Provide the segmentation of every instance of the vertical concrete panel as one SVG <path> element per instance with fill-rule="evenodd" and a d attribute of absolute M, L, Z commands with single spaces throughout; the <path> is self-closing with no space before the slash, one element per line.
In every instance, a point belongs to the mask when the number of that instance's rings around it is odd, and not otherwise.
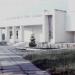
<path fill-rule="evenodd" d="M 48 20 L 48 16 L 44 15 L 43 16 L 43 25 L 42 29 L 43 35 L 43 42 L 49 42 L 49 29 Z"/>
<path fill-rule="evenodd" d="M 19 30 L 20 34 L 19 33 L 20 36 L 20 42 L 24 42 L 24 26 L 20 26 L 20 32 Z"/>
<path fill-rule="evenodd" d="M 5 39 L 8 43 L 9 39 L 9 27 L 5 27 Z"/>
<path fill-rule="evenodd" d="M 12 27 L 13 35 L 13 39 L 12 37 L 13 40 L 11 41 L 15 43 L 16 41 L 16 26 L 14 26 Z"/>
<path fill-rule="evenodd" d="M 2 40 L 2 29 L 0 29 L 0 43 Z"/>
<path fill-rule="evenodd" d="M 68 21 L 67 22 L 67 30 L 70 31 L 75 31 L 75 0 L 68 0 L 68 4 L 67 17 Z"/>

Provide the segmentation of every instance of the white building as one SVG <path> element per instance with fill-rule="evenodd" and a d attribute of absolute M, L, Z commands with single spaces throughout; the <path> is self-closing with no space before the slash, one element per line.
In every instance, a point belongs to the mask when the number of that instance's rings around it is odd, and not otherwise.
<path fill-rule="evenodd" d="M 68 8 L 69 8 L 67 13 L 67 10 L 54 9 L 50 11 L 48 11 L 46 10 L 39 14 L 31 16 L 27 16 L 15 17 L 8 18 L 7 20 L 1 22 L 0 31 L 0 41 L 6 41 L 11 43 L 20 42 L 29 42 L 30 40 L 31 35 L 34 34 L 36 41 L 37 42 L 43 42 L 58 43 L 74 43 L 75 41 L 74 42 L 75 38 L 74 40 L 75 34 L 75 28 L 74 23 L 75 25 L 74 17 L 75 19 L 74 15 L 75 17 L 75 11 L 74 7 L 70 7 L 72 6 L 71 3 L 72 2 L 69 2 Z M 74 0 L 70 0 L 68 1 L 73 1 Z M 73 10 L 73 14 L 72 12 Z"/>

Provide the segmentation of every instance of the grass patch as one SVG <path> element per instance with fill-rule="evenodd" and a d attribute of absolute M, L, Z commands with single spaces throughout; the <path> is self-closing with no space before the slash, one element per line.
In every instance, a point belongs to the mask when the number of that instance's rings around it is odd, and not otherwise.
<path fill-rule="evenodd" d="M 55 68 L 64 68 L 65 67 L 66 69 L 66 65 L 68 69 L 71 68 L 71 69 L 75 69 L 75 50 L 59 50 L 61 51 L 58 50 L 56 51 L 51 51 L 47 52 L 49 51 L 45 52 L 37 53 L 38 52 L 30 54 L 29 54 L 26 56 L 24 58 L 31 61 L 32 63 L 38 67 L 43 70 L 46 70 L 50 68 L 50 69 Z"/>

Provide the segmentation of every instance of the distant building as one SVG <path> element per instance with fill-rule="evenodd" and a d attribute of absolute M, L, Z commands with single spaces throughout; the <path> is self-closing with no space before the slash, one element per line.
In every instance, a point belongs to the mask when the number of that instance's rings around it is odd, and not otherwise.
<path fill-rule="evenodd" d="M 73 6 L 72 8 L 72 4 L 71 4 L 73 0 L 69 0 L 68 7 L 68 9 L 67 10 L 63 10 L 55 9 L 51 11 L 48 11 L 46 10 L 39 14 L 31 16 L 14 17 L 9 18 L 1 23 L 2 25 L 0 27 L 0 41 L 6 41 L 11 43 L 20 42 L 29 42 L 30 40 L 31 35 L 34 34 L 36 41 L 37 42 L 43 42 L 58 43 L 74 43 L 75 41 L 75 24 L 74 26 L 75 22 L 75 10 Z M 73 4 L 74 6 L 74 3 Z"/>
<path fill-rule="evenodd" d="M 29 42 L 30 40 L 31 34 L 34 34 L 36 41 L 37 42 L 49 42 L 53 43 L 58 42 L 73 42 L 72 34 L 71 32 L 67 32 L 65 29 L 66 21 L 66 11 L 60 10 L 54 10 L 50 11 L 45 11 L 42 13 L 38 15 L 24 17 L 14 18 L 9 19 L 3 22 L 5 24 L 1 27 L 0 28 L 0 41 L 5 41 L 13 43 L 18 42 Z"/>

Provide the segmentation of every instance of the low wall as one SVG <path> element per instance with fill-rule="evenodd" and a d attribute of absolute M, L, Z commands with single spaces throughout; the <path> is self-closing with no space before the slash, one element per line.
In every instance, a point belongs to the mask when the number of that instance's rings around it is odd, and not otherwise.
<path fill-rule="evenodd" d="M 59 49 L 63 48 L 67 49 L 68 48 L 75 48 L 75 43 L 60 43 L 54 44 L 42 43 L 38 43 L 37 46 L 39 48 L 61 48 Z"/>
<path fill-rule="evenodd" d="M 75 43 L 59 43 L 53 44 L 45 42 L 41 43 L 37 43 L 37 46 L 35 47 L 40 48 L 54 48 L 65 49 L 69 48 L 70 49 L 74 49 L 75 47 Z M 16 46 L 20 48 L 24 48 L 29 47 L 29 43 L 25 42 L 22 43 L 13 45 Z"/>

